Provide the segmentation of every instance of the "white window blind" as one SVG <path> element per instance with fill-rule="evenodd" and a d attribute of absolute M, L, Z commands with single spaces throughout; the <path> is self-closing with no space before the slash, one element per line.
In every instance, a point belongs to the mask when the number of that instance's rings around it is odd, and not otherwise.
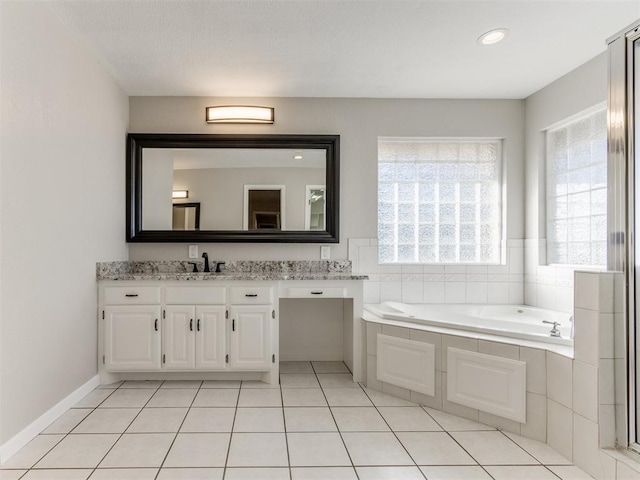
<path fill-rule="evenodd" d="M 606 265 L 607 205 L 607 125 L 606 110 L 600 110 L 556 128 L 548 130 L 546 134 L 547 154 L 547 262 L 551 264 L 565 264 L 602 266 Z"/>
<path fill-rule="evenodd" d="M 379 259 L 380 263 L 436 263 L 495 264 L 500 262 L 500 245 L 502 234 L 502 212 L 501 191 L 502 179 L 501 140 L 451 139 L 444 140 L 428 139 L 380 138 L 378 144 L 378 227 Z"/>

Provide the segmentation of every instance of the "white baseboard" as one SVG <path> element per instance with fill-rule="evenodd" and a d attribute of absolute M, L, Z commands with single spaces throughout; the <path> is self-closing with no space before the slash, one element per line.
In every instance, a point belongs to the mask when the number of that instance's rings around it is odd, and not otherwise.
<path fill-rule="evenodd" d="M 55 405 L 14 436 L 9 440 L 0 446 L 0 465 L 7 461 L 13 455 L 26 445 L 58 418 L 95 388 L 99 385 L 99 376 L 96 375 L 89 380 Z"/>

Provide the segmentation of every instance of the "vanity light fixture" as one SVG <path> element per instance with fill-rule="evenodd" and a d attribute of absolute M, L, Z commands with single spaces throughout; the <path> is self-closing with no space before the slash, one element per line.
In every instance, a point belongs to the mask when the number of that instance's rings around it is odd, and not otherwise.
<path fill-rule="evenodd" d="M 173 190 L 172 193 L 172 198 L 175 199 L 187 199 L 188 197 L 188 190 Z"/>
<path fill-rule="evenodd" d="M 478 43 L 482 45 L 486 45 L 487 46 L 496 44 L 502 41 L 506 36 L 509 30 L 505 28 L 497 28 L 499 29 L 494 29 L 487 32 L 481 35 L 478 39 Z"/>
<path fill-rule="evenodd" d="M 253 106 L 225 105 L 227 106 L 212 106 L 206 108 L 206 123 L 233 123 L 256 124 L 274 124 L 274 107 Z"/>

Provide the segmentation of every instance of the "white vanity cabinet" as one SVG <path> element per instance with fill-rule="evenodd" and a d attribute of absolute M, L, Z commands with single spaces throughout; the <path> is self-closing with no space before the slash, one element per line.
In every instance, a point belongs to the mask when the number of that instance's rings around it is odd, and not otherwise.
<path fill-rule="evenodd" d="M 230 347 L 230 366 L 235 369 L 242 370 L 269 370 L 275 362 L 275 354 L 272 347 L 272 324 L 275 319 L 275 308 L 273 304 L 273 287 L 232 287 L 230 296 L 232 303 L 230 310 L 230 316 L 232 320 L 232 327 Z"/>
<path fill-rule="evenodd" d="M 104 305 L 102 312 L 104 343 L 102 361 L 106 371 L 149 371 L 160 370 L 161 335 L 160 328 L 160 287 L 122 286 L 104 288 L 102 294 Z"/>
<path fill-rule="evenodd" d="M 185 306 L 167 305 L 163 311 L 162 358 L 162 368 L 166 370 L 190 370 L 194 369 L 219 370 L 226 368 L 226 323 L 225 314 L 227 309 L 223 306 Z"/>
<path fill-rule="evenodd" d="M 232 319 L 232 328 L 230 346 L 230 367 L 239 370 L 268 370 L 275 361 L 275 354 L 272 350 L 271 332 L 272 316 L 274 311 L 270 305 L 262 305 L 258 306 L 231 306 L 230 315 Z"/>
<path fill-rule="evenodd" d="M 159 330 L 160 306 L 110 306 L 105 308 L 105 353 L 103 359 L 107 371 L 139 371 L 160 370 L 160 354 L 161 338 Z"/>
<path fill-rule="evenodd" d="M 226 332 L 226 288 L 217 286 L 167 286 L 164 290 L 162 349 L 162 370 L 222 370 L 226 368 L 227 337 Z"/>
<path fill-rule="evenodd" d="M 256 380 L 274 384 L 279 382 L 279 361 L 284 360 L 344 360 L 353 373 L 354 381 L 362 381 L 366 353 L 362 348 L 364 334 L 361 327 L 362 303 L 362 281 L 356 278 L 332 279 L 329 274 L 310 279 L 278 278 L 277 274 L 243 274 L 205 277 L 168 274 L 143 274 L 138 279 L 132 274 L 114 274 L 107 278 L 98 278 L 98 363 L 101 384 L 106 384 L 123 380 Z"/>
<path fill-rule="evenodd" d="M 100 307 L 100 331 L 99 347 L 102 358 L 101 372 L 108 374 L 120 374 L 138 372 L 152 372 L 172 374 L 255 372 L 265 381 L 278 382 L 277 353 L 277 308 L 274 304 L 274 286 L 263 282 L 253 282 L 249 285 L 237 285 L 233 282 L 215 282 L 216 286 L 186 285 L 182 282 L 140 281 L 122 282 L 102 282 L 99 289 Z M 109 380 L 116 381 L 112 375 Z"/>

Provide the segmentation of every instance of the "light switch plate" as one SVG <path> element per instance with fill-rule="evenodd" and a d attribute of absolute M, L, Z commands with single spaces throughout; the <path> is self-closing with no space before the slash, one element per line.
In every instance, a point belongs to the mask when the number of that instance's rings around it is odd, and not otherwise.
<path fill-rule="evenodd" d="M 198 245 L 189 245 L 188 251 L 188 255 L 189 259 L 197 259 L 198 257 Z"/>
<path fill-rule="evenodd" d="M 320 249 L 320 256 L 321 260 L 329 260 L 330 258 L 330 246 L 321 246 Z"/>

